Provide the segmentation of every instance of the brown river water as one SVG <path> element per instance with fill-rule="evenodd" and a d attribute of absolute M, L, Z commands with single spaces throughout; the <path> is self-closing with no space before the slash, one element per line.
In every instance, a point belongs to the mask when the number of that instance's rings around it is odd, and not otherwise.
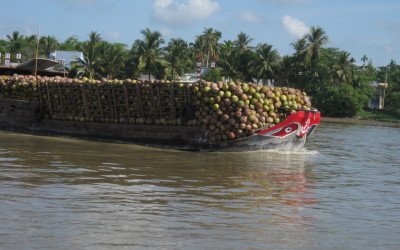
<path fill-rule="evenodd" d="M 200 153 L 157 149 L 125 144 L 115 144 L 67 138 L 45 137 L 0 131 L 0 249 L 400 249 L 400 128 L 323 122 L 308 141 L 306 150 L 294 152 L 267 151 L 239 153 Z"/>

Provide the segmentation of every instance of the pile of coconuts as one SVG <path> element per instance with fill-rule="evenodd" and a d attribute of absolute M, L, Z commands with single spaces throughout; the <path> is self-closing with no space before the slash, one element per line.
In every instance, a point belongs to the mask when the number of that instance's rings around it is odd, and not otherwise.
<path fill-rule="evenodd" d="M 286 119 L 288 115 L 295 113 L 297 109 L 309 110 L 311 106 L 310 98 L 303 92 L 297 89 L 284 87 L 273 87 L 261 86 L 254 83 L 241 83 L 213 82 L 201 81 L 192 87 L 197 99 L 197 111 L 194 113 L 197 119 L 203 127 L 211 132 L 211 141 L 231 140 L 248 136 L 254 134 L 257 129 L 271 127 Z"/>
<path fill-rule="evenodd" d="M 36 80 L 35 76 L 27 75 L 18 75 L 14 74 L 13 76 L 3 75 L 5 76 L 0 76 L 0 97 L 5 98 L 22 100 L 33 101 L 38 101 L 38 94 Z"/>
<path fill-rule="evenodd" d="M 172 82 L 160 80 L 151 81 L 127 80 L 90 80 L 86 78 L 80 79 L 75 79 L 56 77 L 39 77 L 14 75 L 12 76 L 0 76 L 0 97 L 34 101 L 39 101 L 38 83 L 56 84 L 60 82 L 67 84 L 88 84 L 100 86 L 112 84 L 115 89 L 124 84 L 137 85 L 146 89 L 152 84 L 157 84 L 165 87 L 160 90 L 165 92 L 165 96 L 170 96 L 171 83 L 179 91 L 188 88 L 190 93 L 191 111 L 190 119 L 185 119 L 170 117 L 163 117 L 159 120 L 152 117 L 129 117 L 125 114 L 123 119 L 115 117 L 106 117 L 100 122 L 129 123 L 143 125 L 168 125 L 201 126 L 205 130 L 210 131 L 212 142 L 236 139 L 252 135 L 260 128 L 267 129 L 285 120 L 287 116 L 300 110 L 310 110 L 311 106 L 310 98 L 306 93 L 294 88 L 261 86 L 254 83 L 212 82 L 201 80 L 194 83 Z M 183 97 L 175 96 L 174 105 L 169 104 L 177 109 L 182 107 Z M 93 121 L 80 116 L 79 121 Z M 136 100 L 134 96 L 128 96 L 128 99 Z M 150 100 L 158 98 L 149 96 Z"/>

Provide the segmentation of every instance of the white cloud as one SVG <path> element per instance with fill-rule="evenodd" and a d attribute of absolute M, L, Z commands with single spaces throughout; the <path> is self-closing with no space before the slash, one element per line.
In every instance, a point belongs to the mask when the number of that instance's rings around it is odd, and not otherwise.
<path fill-rule="evenodd" d="M 176 0 L 155 0 L 153 7 L 152 19 L 159 23 L 170 25 L 176 27 L 180 27 L 189 26 L 194 23 L 201 20 L 206 18 L 212 14 L 220 9 L 219 4 L 213 0 L 188 0 L 184 2 L 179 2 Z"/>
<path fill-rule="evenodd" d="M 163 37 L 170 37 L 176 34 L 175 33 L 172 29 L 166 28 L 162 28 L 164 29 L 160 29 L 162 30 L 160 31 Z"/>
<path fill-rule="evenodd" d="M 397 51 L 396 50 L 393 46 L 389 45 L 385 45 L 384 47 L 384 51 L 389 54 L 393 54 Z"/>
<path fill-rule="evenodd" d="M 308 27 L 301 21 L 297 19 L 287 15 L 282 18 L 282 22 L 285 28 L 288 32 L 290 34 L 298 38 L 300 38 L 309 32 L 309 27 Z"/>
<path fill-rule="evenodd" d="M 253 13 L 249 11 L 242 11 L 240 14 L 240 19 L 246 22 L 251 23 L 258 23 L 262 22 L 262 18 L 259 17 Z"/>
<path fill-rule="evenodd" d="M 117 41 L 120 37 L 120 32 L 116 31 L 108 31 L 106 35 L 108 39 L 115 41 Z"/>

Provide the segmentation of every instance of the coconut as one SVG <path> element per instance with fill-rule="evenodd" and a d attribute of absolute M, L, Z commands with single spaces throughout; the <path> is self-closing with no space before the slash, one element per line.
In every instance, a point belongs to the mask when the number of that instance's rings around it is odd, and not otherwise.
<path fill-rule="evenodd" d="M 238 102 L 239 99 L 237 95 L 232 95 L 231 97 L 231 101 L 234 103 Z"/>
<path fill-rule="evenodd" d="M 233 118 L 229 118 L 228 120 L 228 124 L 232 126 L 234 126 L 236 122 L 237 121 Z"/>
<path fill-rule="evenodd" d="M 219 88 L 217 83 L 211 83 L 211 87 L 210 87 L 213 93 L 214 92 L 215 93 L 219 91 Z"/>
<path fill-rule="evenodd" d="M 224 101 L 225 105 L 230 106 L 231 106 L 232 102 L 231 99 L 227 98 L 225 98 Z"/>
<path fill-rule="evenodd" d="M 225 122 L 229 120 L 229 118 L 230 118 L 228 114 L 223 114 L 222 117 L 222 121 L 226 121 Z"/>
<path fill-rule="evenodd" d="M 231 140 L 236 138 L 236 136 L 234 132 L 231 131 L 227 133 L 228 139 L 230 139 Z"/>
<path fill-rule="evenodd" d="M 218 111 L 220 109 L 220 105 L 217 103 L 216 103 L 212 105 L 212 109 L 215 111 Z"/>
<path fill-rule="evenodd" d="M 244 93 L 247 93 L 249 91 L 249 87 L 248 84 L 244 83 L 242 86 L 242 89 Z"/>

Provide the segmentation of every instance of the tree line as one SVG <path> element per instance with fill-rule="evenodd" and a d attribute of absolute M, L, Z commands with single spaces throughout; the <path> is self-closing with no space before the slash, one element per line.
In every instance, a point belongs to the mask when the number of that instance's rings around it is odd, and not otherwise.
<path fill-rule="evenodd" d="M 193 42 L 187 42 L 180 38 L 172 38 L 166 43 L 160 32 L 147 29 L 140 31 L 144 38 L 135 40 L 131 46 L 121 43 L 111 43 L 104 40 L 99 33 L 92 31 L 87 41 L 79 41 L 76 37 L 72 36 L 60 43 L 54 36 L 45 36 L 39 38 L 39 57 L 46 57 L 55 50 L 72 51 L 82 51 L 85 59 L 74 65 L 69 72 L 69 77 L 87 77 L 93 79 L 107 78 L 113 79 L 136 78 L 141 75 L 152 75 L 156 78 L 173 80 L 182 77 L 185 73 L 197 71 L 196 63 L 200 61 L 204 67 L 209 67 L 213 61 L 217 65 L 203 78 L 213 81 L 229 80 L 246 82 L 255 81 L 266 84 L 268 80 L 273 80 L 276 85 L 294 87 L 307 91 L 313 98 L 313 104 L 327 116 L 352 116 L 365 107 L 373 93 L 369 83 L 375 81 L 389 83 L 386 99 L 386 109 L 396 115 L 400 115 L 400 66 L 393 60 L 386 66 L 375 68 L 365 54 L 361 60 L 363 65 L 357 65 L 349 53 L 333 47 L 327 47 L 329 39 L 322 27 L 312 27 L 306 35 L 290 44 L 294 50 L 294 54 L 282 56 L 271 44 L 261 43 L 255 46 L 250 45 L 253 39 L 243 32 L 239 33 L 234 41 L 230 40 L 221 41 L 222 33 L 212 28 L 205 28 L 202 34 L 196 36 Z M 7 35 L 6 40 L 0 40 L 0 53 L 22 53 L 22 61 L 35 57 L 37 42 L 36 35 L 24 36 L 15 30 L 11 35 Z"/>

